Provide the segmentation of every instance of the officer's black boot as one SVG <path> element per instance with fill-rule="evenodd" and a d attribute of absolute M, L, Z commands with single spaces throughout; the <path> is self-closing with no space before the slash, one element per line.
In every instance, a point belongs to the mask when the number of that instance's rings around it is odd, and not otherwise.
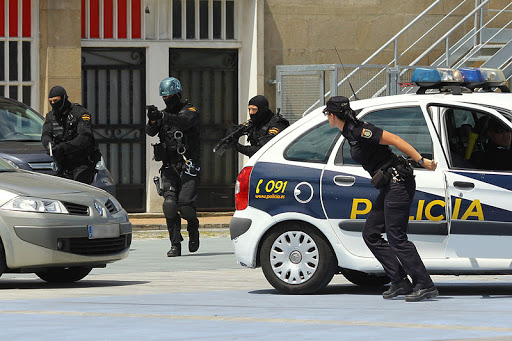
<path fill-rule="evenodd" d="M 181 244 L 174 244 L 176 245 L 172 245 L 171 249 L 167 252 L 167 256 L 170 257 L 174 257 L 181 256 Z"/>
<path fill-rule="evenodd" d="M 192 252 L 196 252 L 199 248 L 200 241 L 199 240 L 199 231 L 197 230 L 193 230 L 195 231 L 189 231 L 189 251 Z"/>

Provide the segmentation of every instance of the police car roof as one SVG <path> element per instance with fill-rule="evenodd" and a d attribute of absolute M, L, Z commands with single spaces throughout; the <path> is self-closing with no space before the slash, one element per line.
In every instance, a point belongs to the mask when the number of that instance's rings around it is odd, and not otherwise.
<path fill-rule="evenodd" d="M 490 107 L 500 107 L 512 111 L 512 93 L 490 92 L 472 92 L 464 93 L 461 95 L 455 95 L 449 92 L 442 92 L 440 93 L 414 94 L 395 95 L 359 100 L 351 101 L 350 103 L 352 110 L 357 110 L 391 104 L 402 104 L 404 105 L 434 102 L 440 99 L 447 100 L 463 104 L 463 103 L 487 106 Z M 315 110 L 314 113 L 322 113 L 323 107 Z"/>

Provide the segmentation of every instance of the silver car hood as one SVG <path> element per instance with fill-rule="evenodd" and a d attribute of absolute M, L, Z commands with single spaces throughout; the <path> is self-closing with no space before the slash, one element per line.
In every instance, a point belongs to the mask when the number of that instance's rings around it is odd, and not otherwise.
<path fill-rule="evenodd" d="M 49 175 L 21 170 L 0 172 L 0 188 L 14 193 L 20 195 L 40 197 L 45 197 L 62 194 L 83 193 L 103 197 L 108 197 L 104 191 L 92 186 L 86 185 L 78 182 Z"/>

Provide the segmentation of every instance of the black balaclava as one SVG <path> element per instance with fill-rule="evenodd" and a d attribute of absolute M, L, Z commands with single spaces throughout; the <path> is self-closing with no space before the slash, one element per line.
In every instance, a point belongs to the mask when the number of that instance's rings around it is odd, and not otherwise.
<path fill-rule="evenodd" d="M 272 114 L 272 112 L 269 108 L 269 104 L 267 98 L 261 95 L 258 95 L 252 98 L 251 98 L 248 104 L 249 105 L 253 105 L 257 107 L 258 107 L 258 109 L 257 113 L 250 115 L 251 121 L 252 121 L 256 124 L 262 124 L 267 122 L 270 118 Z"/>
<path fill-rule="evenodd" d="M 177 94 L 172 95 L 166 99 L 164 99 L 164 103 L 165 101 L 167 111 L 171 112 L 173 108 L 179 103 L 180 103 L 181 97 L 181 92 L 175 93 Z"/>
<path fill-rule="evenodd" d="M 48 97 L 48 98 L 52 98 L 57 96 L 61 96 L 61 100 L 52 104 L 51 104 L 53 112 L 57 115 L 62 115 L 62 113 L 68 109 L 71 105 L 71 104 L 68 99 L 68 96 L 65 89 L 63 87 L 59 86 L 54 86 L 50 91 Z"/>

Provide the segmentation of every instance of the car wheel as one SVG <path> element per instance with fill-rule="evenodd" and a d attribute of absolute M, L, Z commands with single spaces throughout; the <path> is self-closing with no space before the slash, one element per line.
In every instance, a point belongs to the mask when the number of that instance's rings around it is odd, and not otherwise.
<path fill-rule="evenodd" d="M 359 271 L 348 269 L 342 269 L 341 272 L 345 277 L 348 280 L 354 284 L 361 286 L 372 287 L 376 287 L 385 285 L 390 282 L 390 278 L 385 275 L 381 275 L 371 274 Z"/>
<path fill-rule="evenodd" d="M 285 223 L 268 234 L 262 244 L 260 255 L 260 262 L 264 274 L 269 283 L 281 293 L 290 294 L 306 294 L 313 293 L 322 289 L 330 282 L 337 269 L 336 259 L 327 241 L 316 229 L 308 225 L 299 223 Z"/>
<path fill-rule="evenodd" d="M 0 238 L 0 276 L 3 274 L 6 268 L 6 263 L 5 252 L 3 244 Z"/>
<path fill-rule="evenodd" d="M 91 272 L 92 268 L 88 267 L 66 267 L 64 268 L 50 268 L 40 272 L 36 272 L 36 275 L 43 280 L 52 283 L 70 283 L 78 281 L 85 277 Z"/>

